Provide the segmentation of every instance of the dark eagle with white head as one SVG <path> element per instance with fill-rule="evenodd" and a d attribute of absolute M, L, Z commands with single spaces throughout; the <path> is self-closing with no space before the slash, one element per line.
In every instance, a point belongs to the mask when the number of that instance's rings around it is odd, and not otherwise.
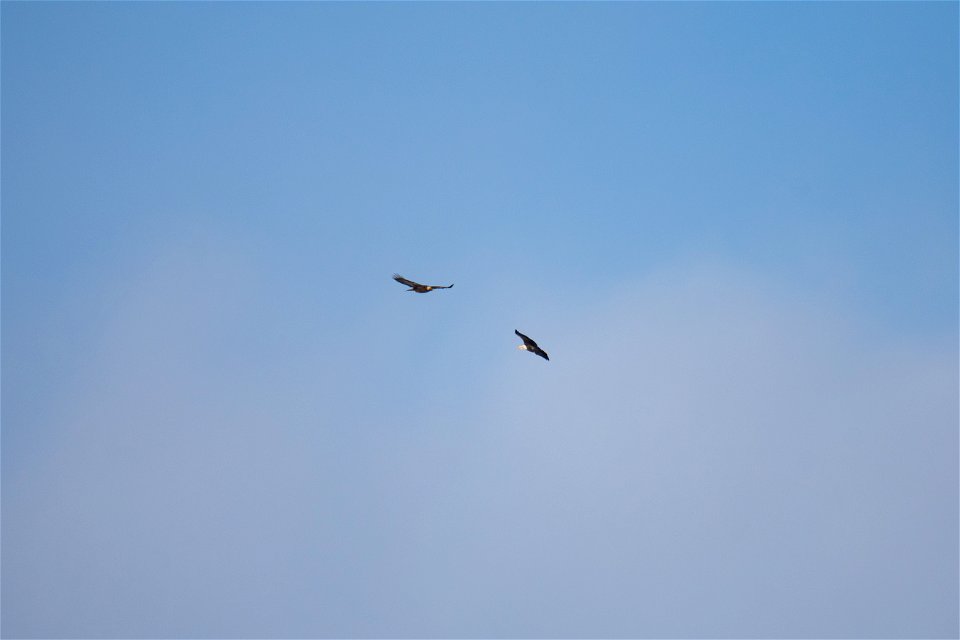
<path fill-rule="evenodd" d="M 398 274 L 394 274 L 393 279 L 402 284 L 409 287 L 408 291 L 413 291 L 419 293 L 426 293 L 438 289 L 448 289 L 453 287 L 455 285 L 452 284 L 448 286 L 424 285 L 414 282 L 403 277 Z"/>
<path fill-rule="evenodd" d="M 521 350 L 525 350 L 540 356 L 549 361 L 549 358 L 546 352 L 539 347 L 536 342 L 531 339 L 517 330 L 515 330 L 515 334 L 523 340 L 524 344 L 518 346 L 517 348 Z"/>

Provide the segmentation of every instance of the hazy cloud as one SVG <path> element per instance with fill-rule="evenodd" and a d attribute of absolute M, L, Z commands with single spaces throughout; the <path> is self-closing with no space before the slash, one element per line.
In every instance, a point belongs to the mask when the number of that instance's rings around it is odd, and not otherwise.
<path fill-rule="evenodd" d="M 502 316 L 504 340 L 479 355 L 469 351 L 471 316 L 496 317 L 496 301 L 484 298 L 422 354 L 431 364 L 406 363 L 420 352 L 397 344 L 396 325 L 415 327 L 416 318 L 401 314 L 309 321 L 311 308 L 291 302 L 256 264 L 206 248 L 168 253 L 110 292 L 117 305 L 82 374 L 60 390 L 55 422 L 33 468 L 4 464 L 4 635 L 62 637 L 544 636 L 719 637 L 723 636 L 948 637 L 957 633 L 957 345 L 897 342 L 836 301 L 815 300 L 752 274 L 714 265 L 664 270 L 638 282 L 533 308 L 509 308 L 550 354 L 551 363 L 515 351 L 514 318 Z M 366 329 L 367 344 L 341 344 L 336 336 L 339 321 Z"/>

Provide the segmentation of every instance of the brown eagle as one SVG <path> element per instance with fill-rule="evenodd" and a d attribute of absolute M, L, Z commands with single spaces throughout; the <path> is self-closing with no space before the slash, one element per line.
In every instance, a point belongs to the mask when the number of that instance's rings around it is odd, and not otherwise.
<path fill-rule="evenodd" d="M 403 277 L 398 274 L 394 274 L 393 279 L 402 284 L 409 287 L 408 291 L 413 291 L 419 293 L 426 293 L 438 289 L 448 289 L 453 287 L 453 284 L 446 286 L 424 285 L 414 282 Z"/>
<path fill-rule="evenodd" d="M 515 334 L 523 340 L 524 344 L 518 346 L 517 348 L 521 350 L 525 350 L 540 356 L 549 361 L 549 358 L 546 352 L 539 347 L 536 342 L 531 339 L 517 330 L 515 330 Z"/>

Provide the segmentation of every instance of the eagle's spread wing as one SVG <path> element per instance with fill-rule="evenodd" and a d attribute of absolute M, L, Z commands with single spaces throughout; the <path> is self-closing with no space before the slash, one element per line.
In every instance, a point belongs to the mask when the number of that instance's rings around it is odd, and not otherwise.
<path fill-rule="evenodd" d="M 545 351 L 537 346 L 533 346 L 528 349 L 533 353 L 549 361 L 549 357 Z"/>
<path fill-rule="evenodd" d="M 403 277 L 398 274 L 394 274 L 393 277 L 394 280 L 404 285 L 411 287 L 421 287 L 424 286 L 417 283 L 407 279 Z"/>
<path fill-rule="evenodd" d="M 521 333 L 515 329 L 515 334 L 521 338 L 526 346 L 535 349 L 539 349 L 539 348 L 535 341 L 534 341 L 527 336 Z"/>

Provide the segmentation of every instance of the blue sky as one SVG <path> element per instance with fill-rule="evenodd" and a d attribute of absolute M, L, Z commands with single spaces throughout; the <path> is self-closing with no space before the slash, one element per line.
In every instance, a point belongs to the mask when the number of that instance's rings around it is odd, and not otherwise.
<path fill-rule="evenodd" d="M 956 3 L 4 3 L 2 7 L 2 591 L 3 637 L 956 637 L 958 630 L 958 11 Z M 389 280 L 393 273 L 455 289 L 419 296 Z M 516 351 L 515 327 L 549 351 L 550 363 Z"/>

